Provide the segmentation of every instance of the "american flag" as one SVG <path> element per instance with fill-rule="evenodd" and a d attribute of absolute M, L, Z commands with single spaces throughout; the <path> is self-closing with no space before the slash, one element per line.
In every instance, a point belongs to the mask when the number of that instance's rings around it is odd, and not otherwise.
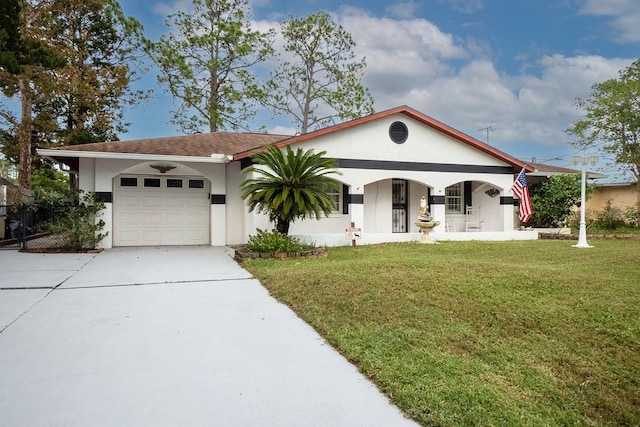
<path fill-rule="evenodd" d="M 517 196 L 520 201 L 520 206 L 519 215 L 520 221 L 524 223 L 528 222 L 533 212 L 525 173 L 524 167 L 519 174 L 513 185 L 511 189 L 515 196 Z"/>

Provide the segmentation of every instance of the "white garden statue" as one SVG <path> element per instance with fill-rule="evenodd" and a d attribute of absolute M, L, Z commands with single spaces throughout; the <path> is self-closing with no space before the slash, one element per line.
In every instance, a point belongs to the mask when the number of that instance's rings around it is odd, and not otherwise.
<path fill-rule="evenodd" d="M 430 235 L 431 230 L 436 226 L 441 223 L 438 221 L 434 221 L 429 212 L 427 206 L 427 201 L 426 196 L 422 196 L 420 200 L 420 213 L 417 220 L 414 224 L 419 228 L 421 235 L 420 243 L 436 243 L 435 241 L 431 240 Z"/>

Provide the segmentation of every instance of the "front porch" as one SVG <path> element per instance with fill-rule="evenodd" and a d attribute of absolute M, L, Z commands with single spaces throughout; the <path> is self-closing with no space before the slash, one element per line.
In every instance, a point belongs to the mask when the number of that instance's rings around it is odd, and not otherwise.
<path fill-rule="evenodd" d="M 352 223 L 362 231 L 356 239 L 360 245 L 390 242 L 406 242 L 419 241 L 421 236 L 415 222 L 418 218 L 420 199 L 424 196 L 428 201 L 428 209 L 434 220 L 440 223 L 430 234 L 432 241 L 447 241 L 483 240 L 490 241 L 519 240 L 534 240 L 538 238 L 538 232 L 516 230 L 517 216 L 514 211 L 513 198 L 505 194 L 511 183 L 511 177 L 483 177 L 486 181 L 472 180 L 450 182 L 432 176 L 419 180 L 391 177 L 367 183 L 350 184 L 344 183 L 342 193 L 336 197 L 342 207 L 340 214 L 318 220 L 307 220 L 292 224 L 291 235 L 317 245 L 334 246 L 352 245 L 352 236 L 345 231 Z"/>
<path fill-rule="evenodd" d="M 511 231 L 467 232 L 459 232 L 433 231 L 430 236 L 435 241 L 498 241 L 521 240 L 538 240 L 538 231 L 525 231 L 513 230 Z M 367 233 L 363 230 L 362 234 L 356 241 L 356 245 L 363 245 L 387 243 L 400 242 L 419 242 L 421 234 L 416 232 L 406 233 Z M 292 236 L 307 242 L 314 242 L 315 245 L 332 247 L 337 246 L 348 246 L 352 244 L 351 236 L 349 236 L 345 233 L 336 233 L 334 234 L 293 234 Z"/>

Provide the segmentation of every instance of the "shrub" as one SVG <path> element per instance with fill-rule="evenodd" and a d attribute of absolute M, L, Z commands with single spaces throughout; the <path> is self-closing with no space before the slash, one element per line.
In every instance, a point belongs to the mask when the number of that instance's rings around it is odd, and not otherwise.
<path fill-rule="evenodd" d="M 566 225 L 569 220 L 570 223 L 574 205 L 578 206 L 581 199 L 581 178 L 580 174 L 564 174 L 562 175 L 556 175 L 531 186 L 531 199 L 533 207 L 533 214 L 529 224 L 535 227 L 560 227 Z M 587 198 L 594 191 L 595 187 L 587 184 L 586 191 Z"/>
<path fill-rule="evenodd" d="M 617 228 L 623 227 L 625 224 L 625 218 L 622 209 L 615 207 L 611 205 L 611 201 L 607 201 L 607 203 L 602 211 L 598 212 L 596 218 L 596 225 L 600 228 L 606 230 L 613 230 Z"/>
<path fill-rule="evenodd" d="M 99 242 L 103 240 L 109 233 L 102 234 L 101 232 L 106 223 L 101 219 L 96 221 L 97 216 L 101 210 L 105 207 L 103 202 L 98 201 L 94 193 L 88 193 L 78 199 L 78 203 L 70 207 L 68 211 L 48 224 L 47 230 L 53 234 L 60 236 L 62 239 L 64 248 L 70 250 L 77 251 L 85 249 L 95 249 Z"/>
<path fill-rule="evenodd" d="M 580 222 L 580 209 L 574 209 L 571 213 L 567 219 L 566 224 L 568 226 L 573 230 L 578 230 Z M 588 229 L 592 228 L 596 220 L 596 213 L 590 209 L 585 209 L 585 221 Z"/>
<path fill-rule="evenodd" d="M 627 220 L 632 224 L 638 227 L 640 227 L 640 202 L 637 202 L 637 203 L 631 206 L 627 207 L 625 214 Z"/>
<path fill-rule="evenodd" d="M 256 235 L 251 235 L 246 246 L 248 251 L 262 253 L 280 252 L 293 253 L 298 253 L 312 248 L 312 246 L 301 242 L 297 239 L 278 232 L 279 231 L 274 230 L 270 232 L 258 229 Z"/>

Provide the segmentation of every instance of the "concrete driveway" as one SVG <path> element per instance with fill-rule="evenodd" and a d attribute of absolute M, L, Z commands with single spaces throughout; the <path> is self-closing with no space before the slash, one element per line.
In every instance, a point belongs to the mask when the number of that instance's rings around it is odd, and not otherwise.
<path fill-rule="evenodd" d="M 266 290 L 231 258 L 229 248 L 195 247 L 117 248 L 97 254 L 31 254 L 0 250 L 0 425 L 13 426 L 415 426 L 363 376 L 288 308 L 270 297 Z"/>

